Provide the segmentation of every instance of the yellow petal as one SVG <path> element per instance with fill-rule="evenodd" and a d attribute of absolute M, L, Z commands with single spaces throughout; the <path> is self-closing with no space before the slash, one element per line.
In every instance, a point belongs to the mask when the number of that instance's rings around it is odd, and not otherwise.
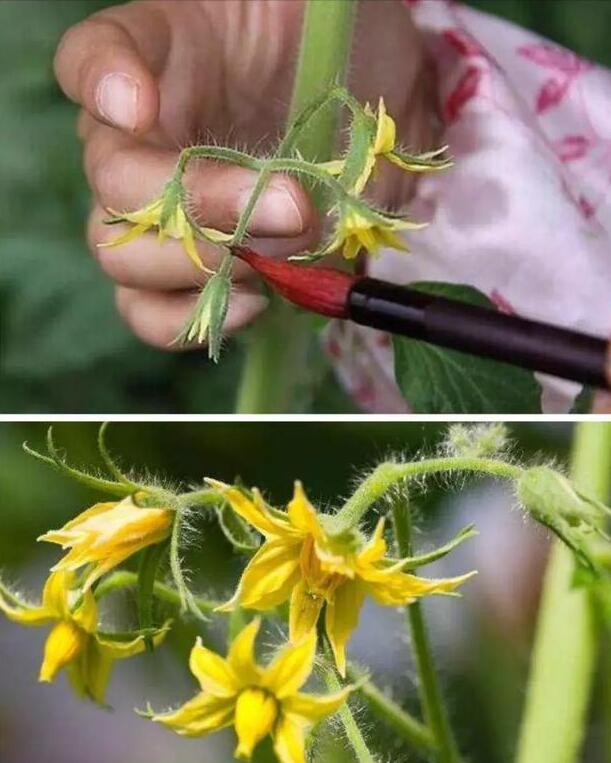
<path fill-rule="evenodd" d="M 206 237 L 215 243 L 224 243 L 233 239 L 233 235 L 212 228 L 204 227 L 203 226 L 202 231 Z"/>
<path fill-rule="evenodd" d="M 183 240 L 183 246 L 187 254 L 196 267 L 200 269 L 204 269 L 204 267 L 196 247 L 192 228 L 188 223 L 185 228 Z"/>
<path fill-rule="evenodd" d="M 345 259 L 350 260 L 356 258 L 362 247 L 359 238 L 353 235 L 351 235 L 346 239 L 343 250 L 342 254 Z"/>
<path fill-rule="evenodd" d="M 217 697 L 226 698 L 234 696 L 240 687 L 240 683 L 228 661 L 219 655 L 203 646 L 201 639 L 199 636 L 191 652 L 189 664 L 191 671 L 198 680 L 204 692 Z"/>
<path fill-rule="evenodd" d="M 410 603 L 419 597 L 430 594 L 447 594 L 452 592 L 459 586 L 476 573 L 473 572 L 453 578 L 431 580 L 400 572 L 395 572 L 391 569 L 382 571 L 371 568 L 359 573 L 366 582 L 367 590 L 379 604 L 390 606 L 398 606 Z"/>
<path fill-rule="evenodd" d="M 297 693 L 286 698 L 282 703 L 282 712 L 292 716 L 297 716 L 296 720 L 302 720 L 310 724 L 315 723 L 336 712 L 340 706 L 344 703 L 354 687 L 349 686 L 334 694 L 320 696 Z"/>
<path fill-rule="evenodd" d="M 359 579 L 348 580 L 338 587 L 331 601 L 327 603 L 326 616 L 326 631 L 335 657 L 337 668 L 341 675 L 345 677 L 346 664 L 345 647 L 353 631 L 357 627 L 361 607 L 365 596 L 365 590 Z"/>
<path fill-rule="evenodd" d="M 100 243 L 96 245 L 100 248 L 111 248 L 120 246 L 128 243 L 138 238 L 150 229 L 151 224 L 146 224 L 138 224 L 110 242 Z"/>
<path fill-rule="evenodd" d="M 145 635 L 139 635 L 128 641 L 122 641 L 108 637 L 96 632 L 95 637 L 97 648 L 114 660 L 125 659 L 142 653 L 145 649 Z M 165 638 L 170 629 L 171 620 L 167 620 L 152 636 L 152 642 L 154 647 L 159 646 Z"/>
<path fill-rule="evenodd" d="M 255 642 L 261 623 L 260 618 L 255 618 L 245 627 L 241 631 L 232 642 L 228 656 L 227 661 L 241 685 L 254 684 L 258 684 L 261 674 L 261 669 L 256 665 L 255 654 Z"/>
<path fill-rule="evenodd" d="M 88 591 L 82 594 L 82 601 L 78 608 L 70 614 L 70 619 L 76 623 L 83 630 L 88 633 L 94 633 L 97 628 L 98 615 L 96 602 L 92 593 Z"/>
<path fill-rule="evenodd" d="M 55 613 L 49 610 L 44 606 L 31 606 L 23 602 L 18 602 L 16 596 L 14 602 L 12 595 L 10 600 L 4 593 L 0 587 L 0 611 L 4 613 L 9 620 L 16 623 L 27 626 L 38 626 L 46 624 L 55 618 Z"/>
<path fill-rule="evenodd" d="M 299 565 L 300 550 L 301 544 L 293 542 L 288 543 L 281 539 L 266 542 L 256 553 L 244 571 L 240 583 L 240 599 L 243 607 L 260 610 L 265 610 L 275 607 L 289 598 L 292 588 L 298 581 L 300 576 Z"/>
<path fill-rule="evenodd" d="M 81 698 L 88 698 L 104 706 L 106 688 L 112 671 L 113 660 L 111 656 L 103 650 L 99 649 L 95 639 L 87 639 L 85 646 L 77 658 L 66 666 L 67 675 L 74 692 Z"/>
<path fill-rule="evenodd" d="M 253 490 L 254 501 L 250 499 L 239 490 L 215 480 L 207 479 L 208 483 L 220 490 L 227 499 L 235 512 L 266 536 L 284 535 L 290 529 L 288 523 L 277 519 L 269 512 L 258 490 Z"/>
<path fill-rule="evenodd" d="M 51 573 L 44 586 L 42 599 L 44 608 L 51 612 L 55 618 L 62 618 L 69 619 L 68 595 L 70 588 L 74 581 L 74 574 L 71 572 L 60 571 Z"/>
<path fill-rule="evenodd" d="M 371 563 L 380 560 L 386 554 L 387 546 L 384 537 L 385 518 L 383 516 L 378 522 L 373 535 L 369 541 L 358 555 L 358 561 L 361 563 Z"/>
<path fill-rule="evenodd" d="M 294 495 L 287 507 L 287 511 L 290 522 L 297 529 L 305 534 L 309 534 L 318 539 L 323 536 L 323 532 L 318 520 L 316 512 L 306 495 L 301 482 L 295 480 L 294 487 Z"/>
<path fill-rule="evenodd" d="M 396 126 L 394 120 L 387 114 L 383 98 L 381 97 L 379 101 L 377 131 L 374 150 L 376 154 L 386 154 L 390 152 L 395 148 L 396 140 Z"/>
<path fill-rule="evenodd" d="M 293 589 L 290 602 L 289 617 L 289 626 L 290 640 L 293 642 L 298 642 L 308 634 L 315 627 L 325 599 L 320 596 L 315 596 L 308 592 L 307 587 L 304 581 L 300 581 Z"/>
<path fill-rule="evenodd" d="M 130 497 L 119 502 L 99 504 L 86 511 L 59 530 L 50 532 L 39 539 L 59 543 L 65 547 L 71 547 L 71 551 L 53 567 L 53 571 L 74 570 L 85 564 L 99 562 L 92 567 L 82 588 L 86 592 L 95 581 L 133 554 L 145 547 L 161 541 L 169 534 L 173 517 L 169 510 L 162 508 L 139 508 Z"/>
<path fill-rule="evenodd" d="M 161 723 L 182 736 L 199 737 L 220 729 L 232 724 L 233 720 L 235 701 L 231 699 L 214 697 L 205 693 L 201 693 L 183 705 L 174 712 L 154 715 L 151 720 Z"/>
<path fill-rule="evenodd" d="M 257 688 L 250 688 L 241 692 L 237 700 L 235 711 L 235 728 L 239 743 L 234 754 L 239 760 L 249 760 L 255 747 L 259 741 L 270 733 L 278 715 L 278 705 L 273 696 L 264 690 Z"/>
<path fill-rule="evenodd" d="M 280 762 L 281 763 L 305 763 L 305 757 L 303 733 L 302 725 L 289 717 L 282 716 L 274 732 L 274 750 Z"/>
<path fill-rule="evenodd" d="M 261 685 L 271 691 L 279 700 L 297 692 L 300 687 L 305 683 L 312 671 L 315 657 L 317 636 L 316 631 L 312 631 L 297 644 L 287 646 L 283 650 L 264 671 L 261 680 Z"/>
<path fill-rule="evenodd" d="M 54 531 L 50 531 L 40 536 L 36 540 L 57 543 L 61 545 L 70 544 L 76 535 L 68 531 L 79 528 L 93 518 L 105 513 L 117 506 L 118 502 L 104 502 L 96 504 L 83 512 L 76 517 L 65 524 L 60 530 Z"/>
<path fill-rule="evenodd" d="M 77 658 L 85 646 L 88 637 L 86 633 L 73 623 L 66 621 L 61 621 L 54 626 L 49 635 L 45 644 L 44 657 L 39 676 L 40 682 L 49 682 L 53 681 L 58 671 L 70 662 Z"/>
<path fill-rule="evenodd" d="M 360 195 L 373 173 L 376 162 L 376 153 L 372 148 L 368 153 L 365 164 L 361 173 L 355 182 L 351 192 L 356 195 Z"/>

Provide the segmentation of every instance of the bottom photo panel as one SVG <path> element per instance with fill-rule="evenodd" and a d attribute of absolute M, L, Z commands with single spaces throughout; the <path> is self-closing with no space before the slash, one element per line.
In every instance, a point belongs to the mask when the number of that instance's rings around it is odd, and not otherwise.
<path fill-rule="evenodd" d="M 0 482 L 2 499 L 0 543 L 0 758 L 4 763 L 220 763 L 236 760 L 272 763 L 603 763 L 611 762 L 611 423 L 260 422 L 0 423 Z"/>

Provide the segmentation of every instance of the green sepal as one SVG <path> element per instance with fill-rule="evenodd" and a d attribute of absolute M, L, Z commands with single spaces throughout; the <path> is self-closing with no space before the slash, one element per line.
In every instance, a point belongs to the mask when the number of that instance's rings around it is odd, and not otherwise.
<path fill-rule="evenodd" d="M 166 185 L 162 193 L 163 203 L 160 215 L 159 227 L 162 231 L 168 224 L 170 219 L 175 212 L 177 208 L 183 201 L 184 191 L 180 177 L 177 176 L 171 179 Z"/>
<path fill-rule="evenodd" d="M 342 186 L 349 191 L 353 189 L 370 161 L 370 153 L 375 142 L 376 132 L 376 118 L 363 111 L 354 115 L 349 131 L 350 137 L 348 149 L 344 158 L 344 167 L 339 179 Z"/>
<path fill-rule="evenodd" d="M 128 643 L 142 636 L 146 639 L 151 639 L 156 635 L 168 629 L 168 625 L 161 628 L 150 627 L 148 628 L 143 628 L 127 631 L 108 632 L 99 630 L 96 631 L 96 635 L 103 641 L 121 643 Z"/>
<path fill-rule="evenodd" d="M 47 450 L 49 455 L 45 455 L 33 449 L 25 441 L 22 446 L 24 451 L 38 460 L 54 468 L 66 476 L 90 488 L 118 496 L 125 497 L 134 492 L 134 483 L 117 482 L 97 477 L 68 465 L 65 458 L 56 447 L 53 435 L 53 429 L 51 425 L 47 431 Z M 135 486 L 144 491 L 145 487 Z"/>
<path fill-rule="evenodd" d="M 168 541 L 147 547 L 142 551 L 138 575 L 138 580 L 136 596 L 139 624 L 141 630 L 151 630 L 154 626 L 154 586 L 161 559 L 168 546 Z M 154 647 L 151 636 L 146 636 L 145 643 L 147 651 L 153 651 Z"/>
<path fill-rule="evenodd" d="M 579 492 L 565 476 L 548 467 L 541 466 L 527 469 L 517 481 L 518 497 L 525 508 L 536 520 L 550 529 L 572 549 L 578 562 L 589 569 L 598 576 L 601 571 L 601 567 L 593 551 L 593 542 L 596 538 L 607 537 L 604 528 L 611 515 L 611 509 L 602 503 Z"/>
<path fill-rule="evenodd" d="M 196 339 L 199 343 L 208 342 L 208 356 L 216 363 L 219 359 L 223 337 L 223 328 L 228 309 L 232 283 L 231 279 L 232 255 L 227 255 L 222 261 L 218 271 L 210 278 L 201 292 L 191 316 L 176 339 L 175 343 L 186 343 Z"/>
<path fill-rule="evenodd" d="M 259 537 L 241 517 L 233 510 L 228 502 L 224 502 L 222 506 L 215 507 L 219 525 L 226 538 L 231 544 L 235 550 L 241 553 L 254 553 L 258 548 L 260 544 Z"/>
<path fill-rule="evenodd" d="M 414 569 L 431 563 L 444 557 L 465 541 L 479 534 L 474 524 L 469 524 L 463 528 L 456 534 L 452 540 L 440 547 L 428 553 L 405 558 L 406 559 L 388 559 L 384 562 L 386 566 L 391 566 L 401 563 L 401 569 L 406 570 Z"/>

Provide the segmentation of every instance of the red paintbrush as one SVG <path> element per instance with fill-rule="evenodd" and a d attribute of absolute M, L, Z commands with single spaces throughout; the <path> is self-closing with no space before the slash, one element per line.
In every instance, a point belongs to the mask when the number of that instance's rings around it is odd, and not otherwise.
<path fill-rule="evenodd" d="M 427 342 L 580 382 L 587 385 L 610 389 L 605 372 L 608 347 L 606 340 L 566 329 L 501 313 L 455 300 L 334 269 L 305 267 L 262 256 L 247 247 L 232 247 L 233 254 L 252 266 L 274 290 L 294 304 L 318 314 L 347 320 Z"/>

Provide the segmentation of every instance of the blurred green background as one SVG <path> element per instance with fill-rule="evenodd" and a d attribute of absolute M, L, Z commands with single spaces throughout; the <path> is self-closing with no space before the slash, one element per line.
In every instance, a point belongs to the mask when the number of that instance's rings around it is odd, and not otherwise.
<path fill-rule="evenodd" d="M 500 483 L 457 480 L 413 497 L 419 509 L 417 544 L 422 550 L 451 537 L 458 529 L 473 520 L 481 532 L 444 561 L 422 571 L 432 577 L 479 569 L 462 599 L 432 598 L 425 604 L 452 716 L 470 763 L 508 763 L 512 759 L 548 535 L 514 509 L 512 492 Z M 183 660 L 196 634 L 193 627 L 178 627 L 165 647 L 153 656 L 143 656 L 118 665 L 108 697 L 116 712 L 110 714 L 74 700 L 62 677 L 51 687 L 35 683 L 46 629 L 26 629 L 0 618 L 0 760 L 5 763 L 220 763 L 231 761 L 230 732 L 202 740 L 185 740 L 136 717 L 131 711 L 149 700 L 158 709 L 187 700 L 195 689 Z M 445 433 L 445 424 L 395 423 L 116 423 L 109 428 L 108 441 L 124 467 L 183 485 L 199 484 L 206 474 L 229 481 L 239 474 L 246 484 L 261 486 L 275 504 L 282 505 L 290 495 L 293 478 L 301 477 L 312 500 L 321 507 L 337 505 L 366 471 L 387 455 L 410 457 L 437 449 Z M 46 424 L 0 424 L 0 494 L 2 498 L 0 561 L 3 578 L 36 597 L 49 566 L 59 557 L 57 548 L 34 542 L 38 534 L 61 525 L 102 496 L 80 487 L 23 453 L 21 442 L 43 450 Z M 415 675 L 399 612 L 367 605 L 350 652 L 371 668 L 379 684 L 390 688 L 397 699 L 416 710 Z M 245 561 L 232 551 L 214 524 L 204 523 L 187 560 L 195 589 L 222 598 L 230 592 Z M 516 457 L 567 461 L 572 428 L 566 423 L 511 424 Z M 62 423 L 55 426 L 56 440 L 75 465 L 102 468 L 95 446 L 96 423 Z M 419 759 L 361 710 L 371 747 L 392 763 L 418 763 Z M 582 763 L 607 763 L 603 753 L 608 727 L 603 720 L 600 701 L 595 702 Z M 223 650 L 223 634 L 215 626 L 204 635 L 208 642 Z M 321 760 L 352 763 L 351 755 L 330 753 Z"/>
<path fill-rule="evenodd" d="M 80 168 L 80 147 L 74 131 L 76 108 L 63 97 L 52 78 L 51 61 L 57 43 L 64 29 L 110 3 L 99 0 L 6 0 L 0 3 L 0 165 L 2 172 L 0 227 L 0 407 L 3 412 L 225 412 L 231 410 L 241 357 L 240 341 L 230 343 L 219 369 L 210 364 L 202 353 L 172 355 L 147 348 L 130 335 L 115 315 L 111 287 L 87 254 L 83 231 L 90 199 Z M 608 34 L 611 23 L 611 4 L 602 0 L 472 0 L 473 5 L 519 22 L 604 64 L 611 62 Z M 321 362 L 309 366 L 315 379 L 311 411 L 350 412 L 352 407 Z"/>

